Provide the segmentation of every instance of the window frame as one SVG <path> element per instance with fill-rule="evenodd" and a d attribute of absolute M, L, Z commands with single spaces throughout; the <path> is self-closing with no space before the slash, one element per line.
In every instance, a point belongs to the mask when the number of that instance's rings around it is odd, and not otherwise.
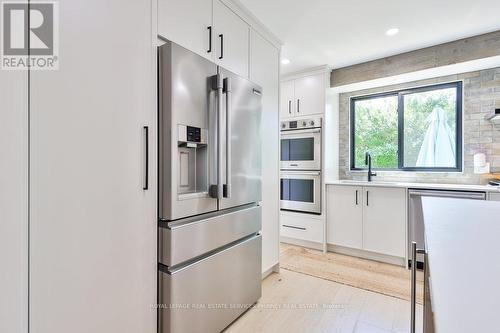
<path fill-rule="evenodd" d="M 386 92 L 350 97 L 349 123 L 350 137 L 349 151 L 350 159 L 350 171 L 360 171 L 367 170 L 367 167 L 360 168 L 355 166 L 355 102 L 358 101 L 392 96 L 397 97 L 398 105 L 397 104 L 398 122 L 398 155 L 397 153 L 398 164 L 398 168 L 373 168 L 373 170 L 384 171 L 413 171 L 436 172 L 463 172 L 463 116 L 462 112 L 463 108 L 463 81 L 455 81 L 451 82 L 431 85 L 412 88 L 408 88 Z M 404 167 L 404 96 L 406 95 L 447 88 L 456 88 L 456 143 L 456 167 Z"/>

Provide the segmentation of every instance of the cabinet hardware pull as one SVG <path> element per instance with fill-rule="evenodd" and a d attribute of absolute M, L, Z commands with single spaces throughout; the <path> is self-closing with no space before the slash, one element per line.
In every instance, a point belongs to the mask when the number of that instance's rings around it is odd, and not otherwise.
<path fill-rule="evenodd" d="M 220 34 L 219 36 L 221 43 L 220 50 L 220 54 L 219 59 L 223 59 L 224 55 L 224 39 L 223 34 Z"/>
<path fill-rule="evenodd" d="M 296 229 L 300 230 L 304 230 L 305 231 L 306 229 L 307 228 L 294 226 L 288 225 L 281 225 L 284 227 Z"/>
<path fill-rule="evenodd" d="M 288 107 L 289 114 L 291 114 L 291 100 L 289 100 Z"/>
<path fill-rule="evenodd" d="M 356 190 L 355 193 L 355 204 L 358 205 L 358 190 Z"/>
<path fill-rule="evenodd" d="M 209 35 L 209 49 L 208 47 L 207 53 L 211 53 L 212 51 L 212 26 L 208 26 L 207 28 Z"/>
<path fill-rule="evenodd" d="M 148 190 L 149 186 L 148 184 L 149 182 L 149 130 L 148 126 L 143 126 L 145 138 L 145 182 L 143 188 L 143 190 Z"/>
<path fill-rule="evenodd" d="M 366 191 L 366 205 L 369 206 L 369 191 Z"/>
<path fill-rule="evenodd" d="M 297 99 L 297 113 L 300 113 L 300 99 Z"/>

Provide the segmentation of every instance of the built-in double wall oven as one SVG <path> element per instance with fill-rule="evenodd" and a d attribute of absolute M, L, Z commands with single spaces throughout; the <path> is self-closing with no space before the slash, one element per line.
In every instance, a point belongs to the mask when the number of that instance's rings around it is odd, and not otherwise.
<path fill-rule="evenodd" d="M 317 214 L 321 214 L 321 143 L 322 137 L 321 118 L 312 118 L 308 119 L 282 121 L 281 125 L 281 156 L 280 160 L 281 172 L 281 209 L 286 210 Z"/>

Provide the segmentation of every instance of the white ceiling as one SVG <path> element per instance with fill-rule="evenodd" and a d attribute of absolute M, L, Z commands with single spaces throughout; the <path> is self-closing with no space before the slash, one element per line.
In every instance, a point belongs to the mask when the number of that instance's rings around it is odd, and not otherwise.
<path fill-rule="evenodd" d="M 278 37 L 284 42 L 282 57 L 290 59 L 291 63 L 287 65 L 282 65 L 282 74 L 325 64 L 338 68 L 379 58 L 488 32 L 500 30 L 500 0 L 348 0 L 344 1 L 334 0 L 239 0 Z M 385 36 L 385 31 L 395 26 L 401 31 L 395 36 L 391 37 Z"/>

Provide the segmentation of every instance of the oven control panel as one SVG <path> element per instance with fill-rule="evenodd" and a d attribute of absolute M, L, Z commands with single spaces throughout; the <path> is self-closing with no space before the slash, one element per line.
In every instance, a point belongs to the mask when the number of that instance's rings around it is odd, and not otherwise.
<path fill-rule="evenodd" d="M 296 120 L 290 120 L 282 121 L 280 127 L 281 131 L 292 130 L 304 129 L 313 128 L 321 128 L 322 120 L 320 117 L 315 117 L 317 118 L 312 118 Z"/>

